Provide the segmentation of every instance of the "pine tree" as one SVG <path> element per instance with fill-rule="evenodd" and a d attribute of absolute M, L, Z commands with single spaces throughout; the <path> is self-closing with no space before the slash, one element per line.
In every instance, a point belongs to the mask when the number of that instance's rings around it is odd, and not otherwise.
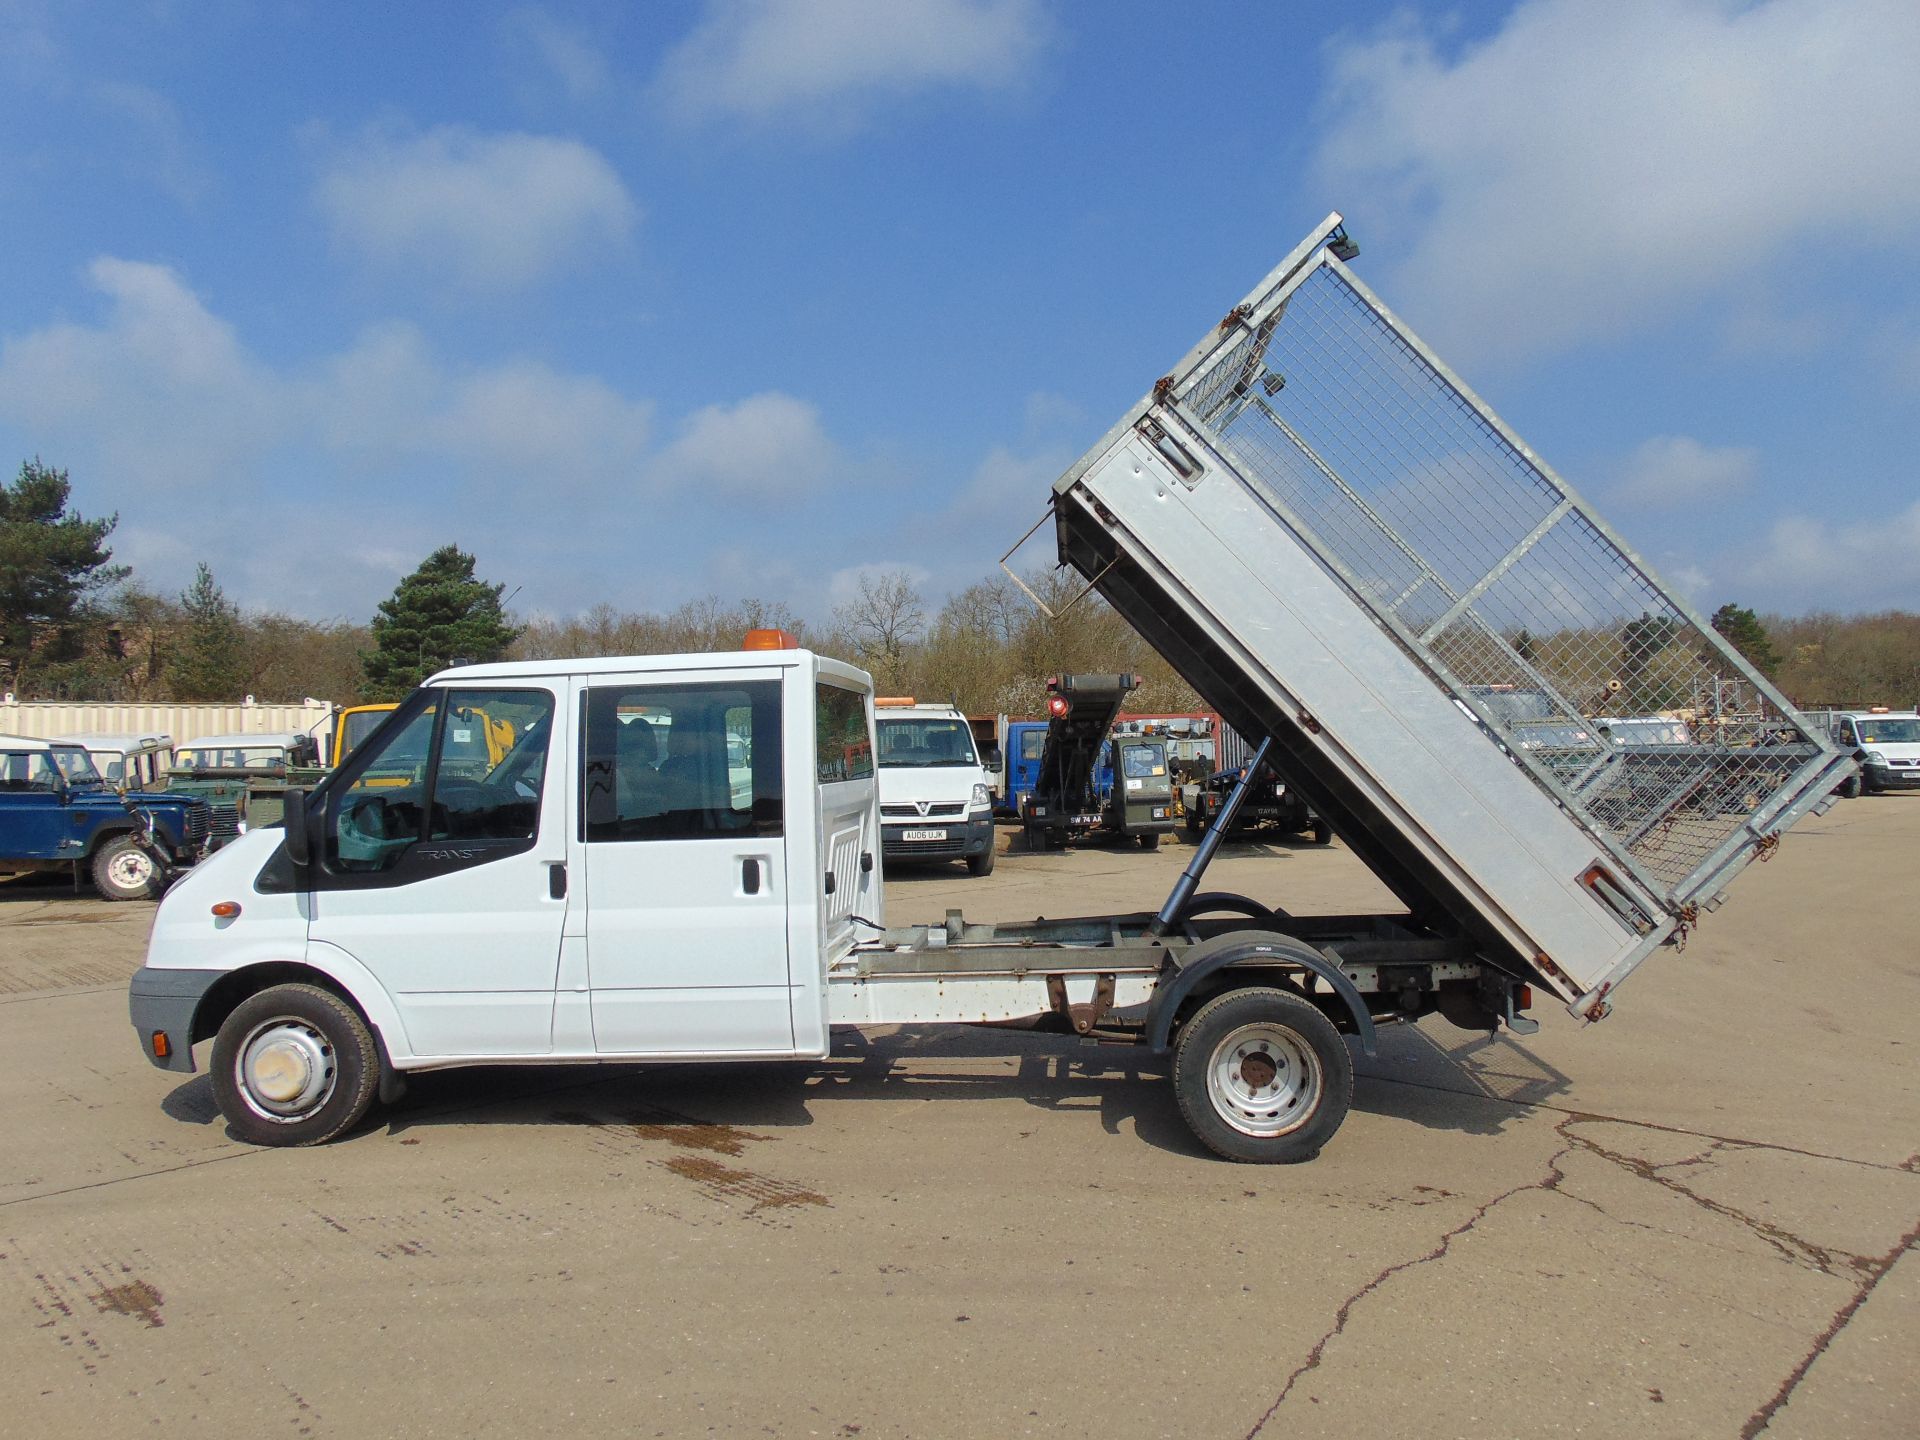
<path fill-rule="evenodd" d="M 194 583 L 179 596 L 185 619 L 180 641 L 167 661 L 166 672 L 173 697 L 180 700 L 238 700 L 247 680 L 246 641 L 238 609 L 223 593 L 206 562 L 199 563 Z"/>
<path fill-rule="evenodd" d="M 31 660 L 66 661 L 80 659 L 94 595 L 127 575 L 126 568 L 113 566 L 106 541 L 117 523 L 117 515 L 90 521 L 68 511 L 70 484 L 66 470 L 51 469 L 36 459 L 23 463 L 17 481 L 0 487 L 0 676 L 18 688 Z"/>
<path fill-rule="evenodd" d="M 1767 631 L 1752 609 L 1728 603 L 1722 605 L 1711 618 L 1712 627 L 1731 644 L 1761 674 L 1772 678 L 1780 663 L 1780 658 L 1774 649 Z"/>
<path fill-rule="evenodd" d="M 362 654 L 366 700 L 400 700 L 428 676 L 456 661 L 477 663 L 501 659 L 520 631 L 506 623 L 501 602 L 504 585 L 491 585 L 475 577 L 475 558 L 451 544 L 436 550 L 381 603 L 372 624 L 374 648 Z"/>

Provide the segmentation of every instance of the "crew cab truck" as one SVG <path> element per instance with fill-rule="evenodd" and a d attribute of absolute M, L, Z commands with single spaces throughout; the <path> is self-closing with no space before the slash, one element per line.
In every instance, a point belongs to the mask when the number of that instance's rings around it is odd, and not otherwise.
<path fill-rule="evenodd" d="M 972 877 L 988 876 L 995 866 L 995 837 L 989 776 L 978 755 L 973 728 L 967 717 L 954 706 L 916 703 L 911 697 L 888 697 L 876 701 L 878 761 L 883 855 L 889 864 L 963 861 Z"/>
<path fill-rule="evenodd" d="M 202 800 L 165 794 L 119 792 L 101 776 L 88 751 L 80 745 L 0 734 L 0 878 L 62 870 L 88 874 L 101 897 L 110 900 L 150 899 L 160 894 L 176 872 L 196 863 L 206 851 L 210 824 L 209 806 Z"/>
<path fill-rule="evenodd" d="M 1305 1161 L 1337 1131 L 1352 1095 L 1351 1043 L 1371 1053 L 1378 1026 L 1435 1012 L 1470 1028 L 1537 1029 L 1525 1012 L 1540 989 L 1597 1022 L 1632 969 L 1699 922 L 1736 871 L 1827 798 L 1852 767 L 1635 557 L 1346 270 L 1355 248 L 1333 215 L 1054 485 L 1052 508 L 1060 551 L 1255 749 L 1301 789 L 1404 906 L 1386 913 L 1307 917 L 1260 898 L 1200 889 L 1238 802 L 1231 797 L 1158 910 L 1021 923 L 885 926 L 870 683 L 851 666 L 754 637 L 742 653 L 478 665 L 436 675 L 309 796 L 290 792 L 285 831 L 253 831 L 190 874 L 163 901 L 129 1000 L 138 1042 L 157 1066 L 191 1072 L 194 1044 L 210 1040 L 212 1087 L 236 1134 L 263 1144 L 308 1144 L 341 1134 L 414 1069 L 513 1062 L 822 1058 L 836 1026 L 1021 1020 L 1167 1055 L 1180 1111 L 1205 1145 L 1234 1160 Z M 1641 782 L 1614 808 L 1616 749 L 1599 739 L 1584 769 L 1508 744 L 1471 684 L 1547 688 L 1577 727 L 1598 697 L 1619 717 L 1713 686 L 1763 722 L 1686 746 L 1664 791 Z M 439 766 L 451 711 L 498 703 L 522 715 L 513 750 L 478 780 Z M 750 803 L 733 795 L 722 738 L 749 738 Z M 635 706 L 672 715 L 673 750 L 619 716 Z M 382 766 L 421 777 L 397 788 L 366 783 Z"/>

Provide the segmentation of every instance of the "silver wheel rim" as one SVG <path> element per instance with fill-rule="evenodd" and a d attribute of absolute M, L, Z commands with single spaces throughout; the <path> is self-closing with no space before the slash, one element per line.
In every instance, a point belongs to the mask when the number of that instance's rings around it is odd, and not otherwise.
<path fill-rule="evenodd" d="M 306 1118 L 323 1106 L 333 1093 L 338 1076 L 333 1046 L 315 1026 L 296 1017 L 282 1016 L 257 1024 L 241 1043 L 235 1062 L 235 1085 L 251 1111 L 273 1123 L 292 1123 Z"/>
<path fill-rule="evenodd" d="M 138 890 L 149 886 L 154 876 L 155 868 L 152 858 L 144 852 L 136 848 L 130 847 L 121 851 L 110 859 L 106 868 L 110 881 L 119 888 Z"/>
<path fill-rule="evenodd" d="M 1259 1138 L 1271 1138 L 1287 1134 L 1306 1124 L 1317 1110 L 1323 1087 L 1323 1069 L 1318 1055 L 1299 1033 L 1281 1023 L 1258 1023 L 1238 1027 L 1215 1046 L 1207 1067 L 1208 1092 L 1213 1107 L 1222 1120 L 1240 1133 Z"/>

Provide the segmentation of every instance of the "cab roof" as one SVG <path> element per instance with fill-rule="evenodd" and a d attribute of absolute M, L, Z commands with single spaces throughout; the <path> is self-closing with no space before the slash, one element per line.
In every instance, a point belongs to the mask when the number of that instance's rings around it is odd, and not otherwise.
<path fill-rule="evenodd" d="M 557 658 L 541 660 L 499 662 L 452 667 L 430 675 L 424 683 L 430 685 L 455 681 L 532 679 L 565 676 L 650 672 L 668 670 L 720 670 L 775 667 L 796 668 L 813 661 L 821 674 L 856 683 L 860 689 L 872 690 L 871 680 L 867 673 L 847 663 L 800 648 L 745 651 L 707 652 L 683 654 Z"/>
<path fill-rule="evenodd" d="M 174 743 L 171 735 L 162 733 L 133 734 L 111 733 L 86 733 L 57 737 L 54 743 L 76 745 L 92 751 L 114 751 L 125 753 L 170 747 Z"/>
<path fill-rule="evenodd" d="M 256 733 L 201 736 L 177 743 L 177 749 L 276 747 L 289 748 L 307 737 L 302 732 L 262 732 Z"/>

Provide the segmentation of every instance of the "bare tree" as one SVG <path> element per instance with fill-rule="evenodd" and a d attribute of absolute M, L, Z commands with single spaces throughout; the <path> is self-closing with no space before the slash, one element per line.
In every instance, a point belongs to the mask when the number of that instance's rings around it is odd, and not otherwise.
<path fill-rule="evenodd" d="M 873 674 L 878 688 L 895 693 L 906 685 L 908 653 L 925 631 L 926 620 L 923 602 L 909 574 L 897 569 L 861 575 L 857 598 L 835 609 L 836 627 L 848 640 L 863 665 Z"/>

